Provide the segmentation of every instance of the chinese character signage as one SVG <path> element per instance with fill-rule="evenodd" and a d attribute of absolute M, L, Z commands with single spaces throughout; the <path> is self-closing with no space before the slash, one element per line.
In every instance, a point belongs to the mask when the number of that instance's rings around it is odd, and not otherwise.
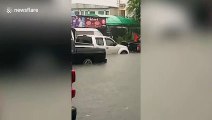
<path fill-rule="evenodd" d="M 89 28 L 98 28 L 106 25 L 106 18 L 99 17 L 95 17 L 81 16 L 72 16 L 72 27 L 75 28 L 80 28 L 84 27 Z"/>

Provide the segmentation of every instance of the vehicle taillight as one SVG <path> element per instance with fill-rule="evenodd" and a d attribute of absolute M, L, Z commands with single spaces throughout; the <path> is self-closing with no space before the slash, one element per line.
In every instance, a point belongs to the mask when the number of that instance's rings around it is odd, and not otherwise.
<path fill-rule="evenodd" d="M 71 94 L 72 98 L 74 98 L 76 94 L 76 91 L 73 87 L 72 89 L 72 85 L 76 80 L 76 74 L 75 70 L 72 70 L 71 73 Z"/>
<path fill-rule="evenodd" d="M 72 93 L 70 94 L 72 94 L 72 98 L 74 98 L 76 93 L 76 90 L 74 89 L 72 89 Z"/>
<path fill-rule="evenodd" d="M 71 73 L 71 78 L 73 84 L 76 80 L 76 74 L 75 70 L 72 70 Z"/>
<path fill-rule="evenodd" d="M 140 52 L 141 49 L 139 44 L 137 47 L 137 51 Z"/>

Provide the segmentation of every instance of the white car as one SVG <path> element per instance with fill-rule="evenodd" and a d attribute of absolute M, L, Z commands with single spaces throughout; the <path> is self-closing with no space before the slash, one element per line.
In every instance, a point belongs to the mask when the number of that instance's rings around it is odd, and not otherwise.
<path fill-rule="evenodd" d="M 79 35 L 76 40 L 75 42 L 78 43 L 83 43 L 90 44 L 92 47 L 97 48 L 102 48 L 106 49 L 106 54 L 129 54 L 129 51 L 127 47 L 116 43 L 112 38 L 105 36 L 88 35 Z"/>

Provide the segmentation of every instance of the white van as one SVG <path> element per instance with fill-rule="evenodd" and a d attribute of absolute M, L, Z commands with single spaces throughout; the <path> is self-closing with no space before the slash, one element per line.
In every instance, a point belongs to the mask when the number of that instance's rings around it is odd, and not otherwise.
<path fill-rule="evenodd" d="M 76 31 L 76 36 L 81 35 L 90 35 L 103 36 L 103 35 L 98 29 L 94 28 L 74 28 Z"/>
<path fill-rule="evenodd" d="M 91 46 L 86 46 L 87 47 L 102 48 L 104 48 L 106 50 L 106 54 L 129 54 L 129 51 L 127 47 L 116 43 L 112 38 L 105 36 L 88 35 L 79 35 L 76 40 L 75 43 L 79 44 L 80 43 L 86 44 Z M 78 45 L 78 47 L 85 47 L 85 46 L 81 45 Z"/>

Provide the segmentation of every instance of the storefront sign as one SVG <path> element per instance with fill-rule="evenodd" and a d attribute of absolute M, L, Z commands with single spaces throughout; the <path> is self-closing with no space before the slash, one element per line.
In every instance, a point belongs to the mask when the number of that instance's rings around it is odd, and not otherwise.
<path fill-rule="evenodd" d="M 97 28 L 102 27 L 106 25 L 106 18 L 99 17 L 95 17 L 81 16 L 72 16 L 72 28 L 84 28 L 82 27 L 91 28 Z"/>

